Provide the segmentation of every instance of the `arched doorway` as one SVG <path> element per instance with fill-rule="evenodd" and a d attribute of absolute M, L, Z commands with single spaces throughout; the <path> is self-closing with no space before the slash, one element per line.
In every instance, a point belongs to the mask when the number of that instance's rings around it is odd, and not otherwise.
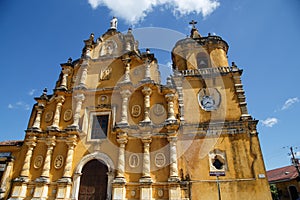
<path fill-rule="evenodd" d="M 299 198 L 297 190 L 298 189 L 294 186 L 289 186 L 289 191 L 291 199 L 292 200 L 297 200 Z"/>
<path fill-rule="evenodd" d="M 107 190 L 108 178 L 107 174 L 108 170 L 108 167 L 100 161 L 95 159 L 90 161 L 83 166 L 82 172 L 79 191 L 78 200 L 106 200 L 107 198 Z"/>

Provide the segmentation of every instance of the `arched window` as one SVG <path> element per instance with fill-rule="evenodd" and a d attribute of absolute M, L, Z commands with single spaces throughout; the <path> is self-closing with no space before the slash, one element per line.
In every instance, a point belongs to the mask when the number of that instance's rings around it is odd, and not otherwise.
<path fill-rule="evenodd" d="M 198 69 L 207 68 L 211 67 L 210 66 L 210 59 L 208 54 L 204 52 L 201 52 L 197 54 L 197 61 Z"/>
<path fill-rule="evenodd" d="M 299 197 L 297 190 L 298 189 L 294 186 L 289 186 L 289 191 L 291 200 L 297 200 Z"/>

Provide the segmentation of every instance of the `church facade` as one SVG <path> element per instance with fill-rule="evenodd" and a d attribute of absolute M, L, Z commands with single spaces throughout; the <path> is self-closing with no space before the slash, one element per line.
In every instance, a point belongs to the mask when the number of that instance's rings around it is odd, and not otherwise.
<path fill-rule="evenodd" d="M 195 26 L 194 20 L 190 37 L 184 38 L 175 44 L 171 54 L 173 74 L 167 78 L 166 84 L 162 84 L 158 62 L 154 54 L 148 48 L 142 53 L 130 28 L 127 33 L 122 33 L 117 30 L 117 19 L 113 18 L 110 28 L 103 35 L 96 39 L 93 33 L 86 39 L 81 58 L 74 60 L 70 59 L 61 65 L 61 72 L 52 94 L 48 94 L 46 90 L 37 98 L 30 117 L 24 141 L 0 143 L 1 185 L 1 198 L 13 200 L 22 199 L 77 199 L 81 200 L 94 199 L 134 200 L 163 199 L 177 200 L 206 199 L 246 199 L 267 200 L 271 198 L 256 127 L 258 122 L 248 114 L 245 94 L 241 80 L 242 71 L 233 63 L 229 66 L 227 57 L 228 45 L 220 36 L 201 36 Z"/>

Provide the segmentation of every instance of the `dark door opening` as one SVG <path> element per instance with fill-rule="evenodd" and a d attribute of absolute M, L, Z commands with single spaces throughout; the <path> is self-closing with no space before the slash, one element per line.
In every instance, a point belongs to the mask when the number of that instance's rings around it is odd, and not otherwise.
<path fill-rule="evenodd" d="M 107 196 L 107 185 L 108 179 L 107 174 L 108 170 L 107 166 L 100 161 L 96 160 L 91 160 L 93 161 L 90 161 L 83 167 L 82 172 L 80 183 L 79 196 L 78 200 L 106 200 Z"/>
<path fill-rule="evenodd" d="M 289 189 L 291 200 L 297 200 L 299 198 L 297 190 L 295 186 L 289 186 Z"/>

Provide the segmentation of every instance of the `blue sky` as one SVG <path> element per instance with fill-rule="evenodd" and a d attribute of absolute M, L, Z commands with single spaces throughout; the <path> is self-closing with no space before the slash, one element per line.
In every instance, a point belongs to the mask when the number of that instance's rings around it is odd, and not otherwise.
<path fill-rule="evenodd" d="M 26 1 L 8 0 L 1 0 L 0 5 L 0 38 L 1 78 L 2 96 L 0 100 L 0 114 L 1 120 L 0 133 L 0 140 L 23 139 L 32 107 L 35 102 L 33 98 L 40 95 L 44 87 L 48 87 L 50 94 L 60 73 L 60 63 L 66 62 L 69 57 L 76 59 L 80 57 L 84 39 L 87 39 L 92 31 L 97 38 L 108 29 L 110 20 L 113 15 L 119 17 L 118 30 L 126 31 L 128 27 L 138 28 L 147 27 L 159 27 L 177 31 L 185 35 L 189 34 L 190 28 L 188 23 L 192 18 L 198 21 L 197 27 L 201 34 L 206 36 L 208 32 L 221 36 L 230 45 L 228 56 L 229 62 L 235 61 L 238 66 L 244 70 L 242 78 L 247 99 L 249 113 L 255 118 L 260 120 L 258 127 L 261 144 L 267 169 L 270 169 L 290 164 L 287 146 L 299 147 L 295 151 L 300 151 L 299 123 L 300 103 L 299 77 L 300 67 L 299 61 L 300 33 L 300 2 L 296 0 L 266 0 L 262 1 L 244 0 L 190 0 L 184 4 L 178 0 L 158 0 L 154 1 L 114 0 L 53 0 L 49 1 L 31 0 Z M 162 65 L 170 62 L 169 52 L 162 52 L 156 55 Z M 132 6 L 123 6 L 123 2 Z"/>

